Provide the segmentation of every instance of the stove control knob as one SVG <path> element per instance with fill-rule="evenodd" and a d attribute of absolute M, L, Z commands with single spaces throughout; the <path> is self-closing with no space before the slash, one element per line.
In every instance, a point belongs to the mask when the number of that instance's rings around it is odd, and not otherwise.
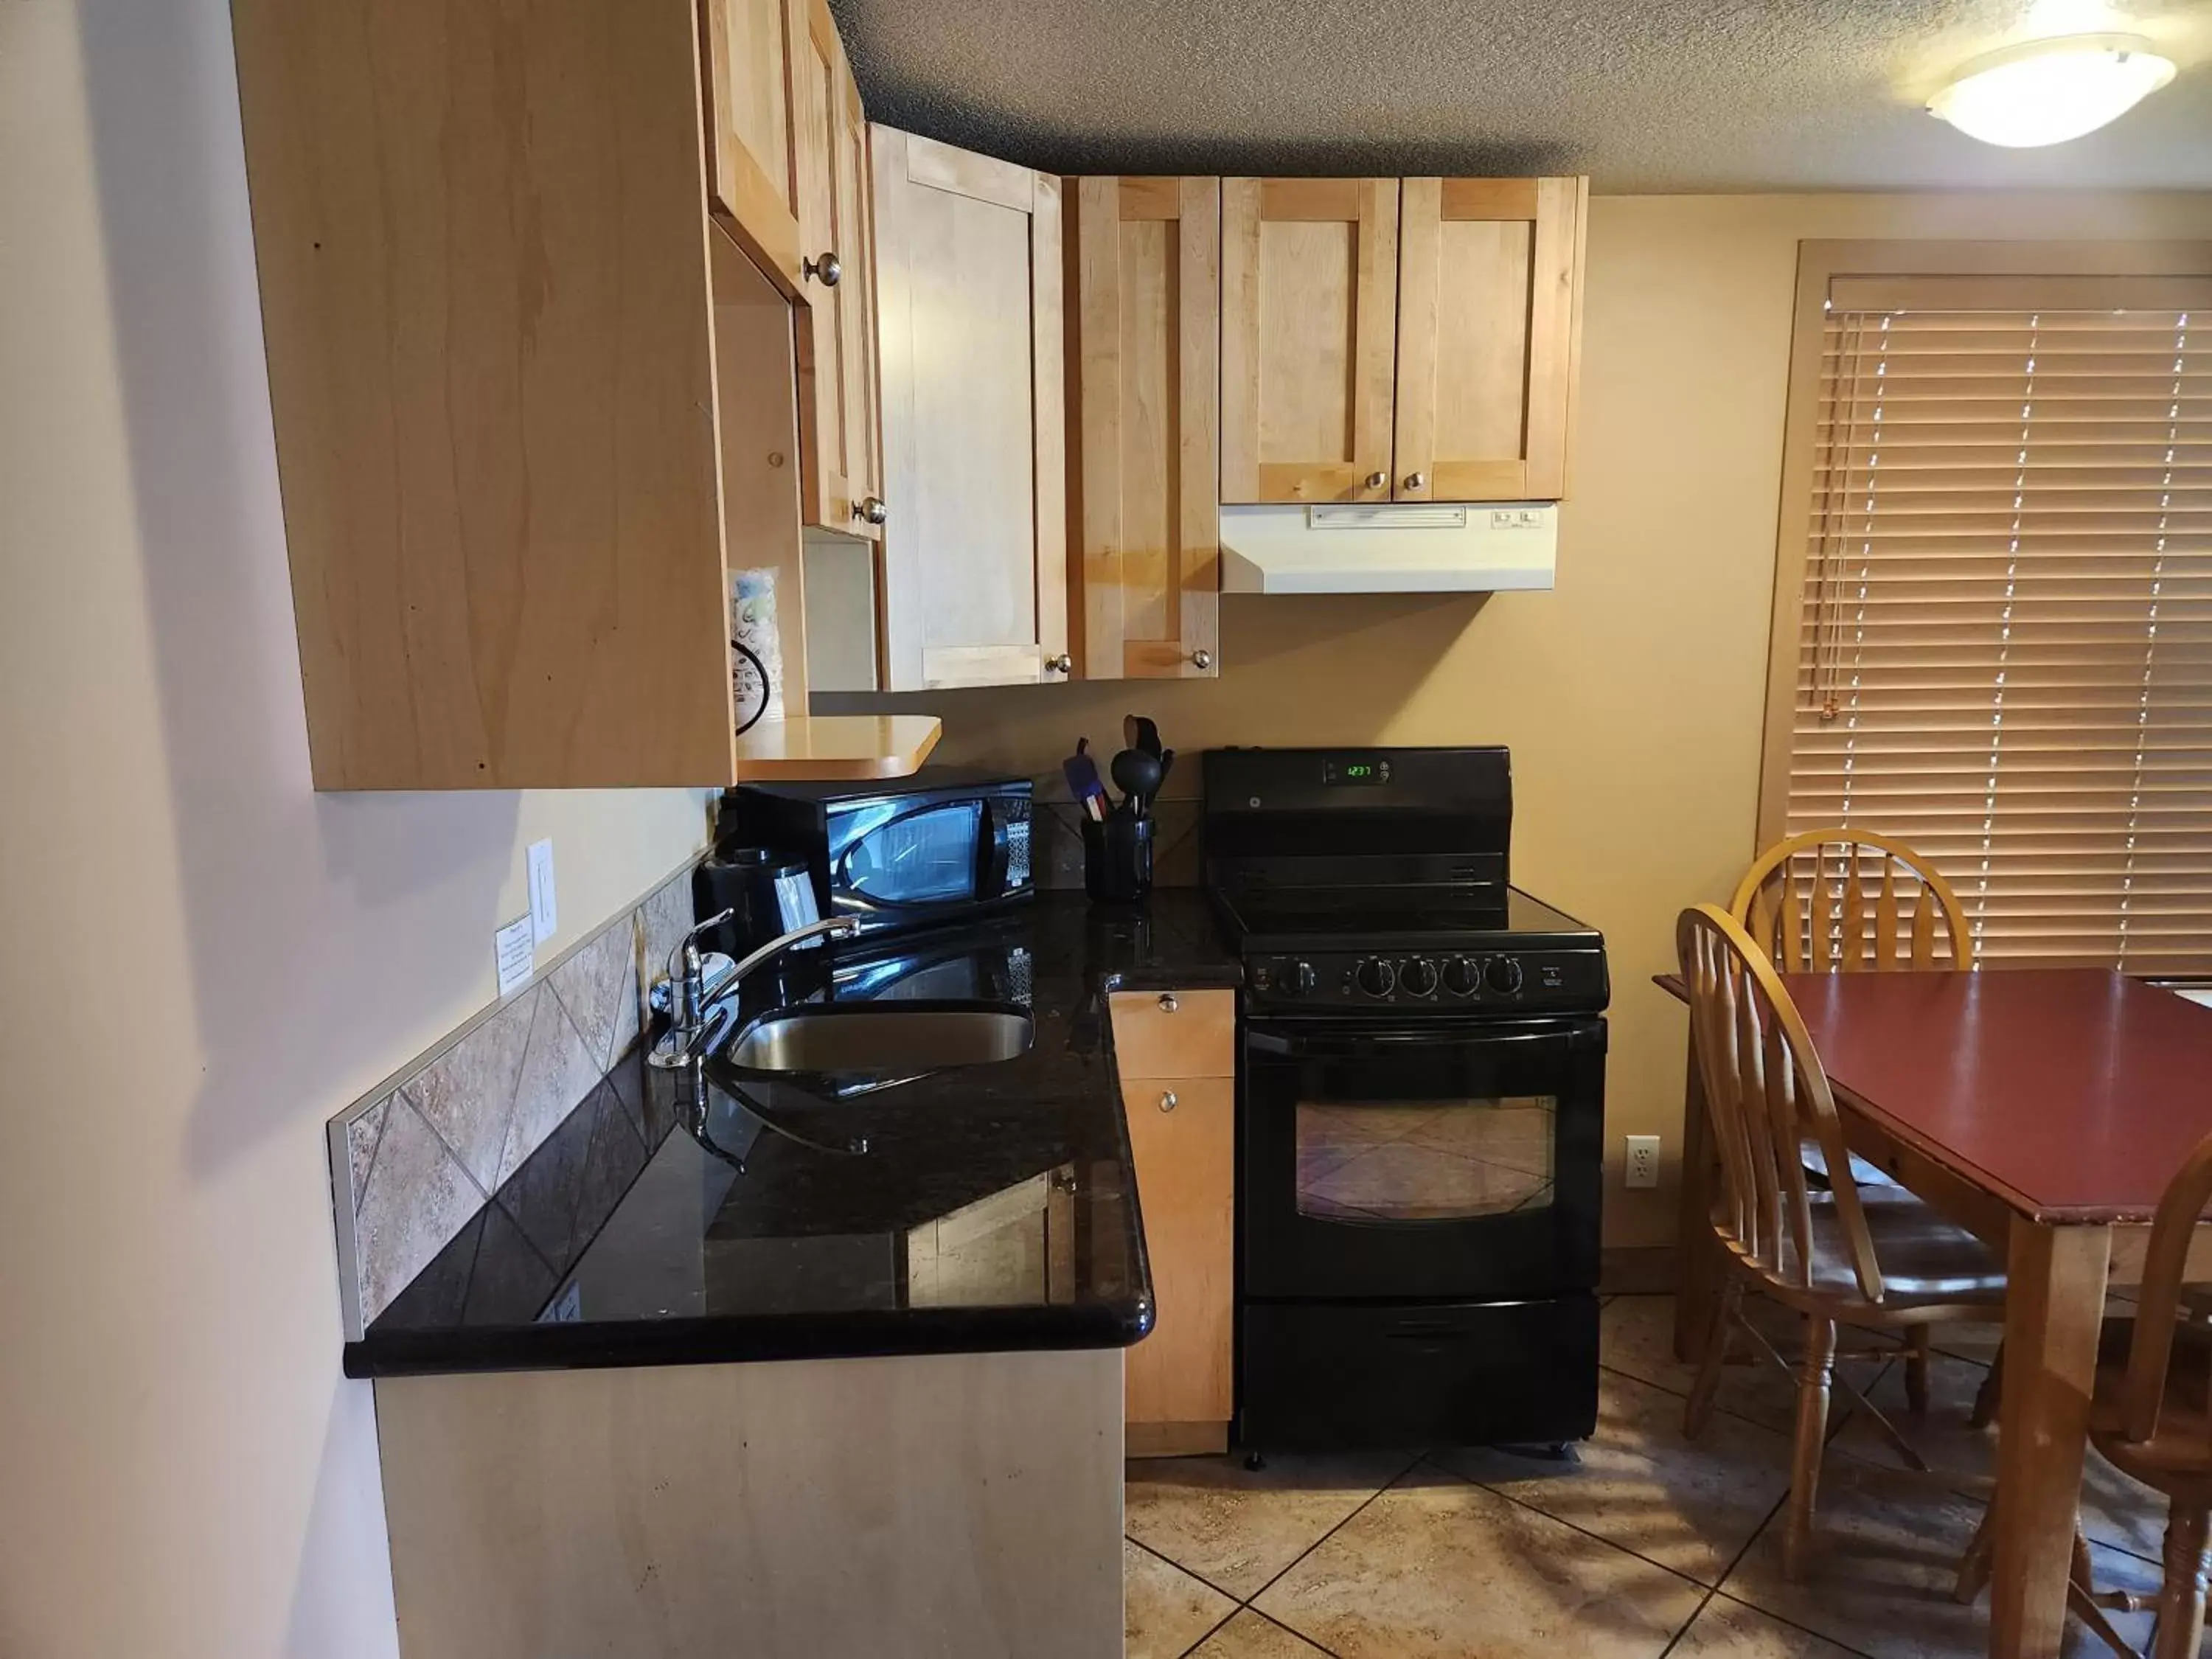
<path fill-rule="evenodd" d="M 1370 997 L 1378 999 L 1388 997 L 1396 987 L 1397 973 L 1390 963 L 1378 957 L 1370 957 L 1360 963 L 1355 971 L 1355 981 L 1360 991 Z"/>
<path fill-rule="evenodd" d="M 1480 988 L 1482 979 L 1480 965 L 1474 959 L 1462 956 L 1451 958 L 1443 969 L 1443 982 L 1445 989 L 1453 996 L 1463 998 L 1474 996 Z"/>
<path fill-rule="evenodd" d="M 1501 994 L 1514 994 L 1522 988 L 1524 976 L 1522 966 L 1516 957 L 1500 956 L 1491 958 L 1485 966 L 1484 979 L 1490 989 Z"/>
<path fill-rule="evenodd" d="M 1299 960 L 1288 972 L 1285 988 L 1292 994 L 1304 996 L 1310 994 L 1316 989 L 1318 981 L 1317 973 L 1310 961 Z"/>
<path fill-rule="evenodd" d="M 1399 979 L 1401 988 L 1411 995 L 1419 998 L 1427 998 L 1435 995 L 1439 978 L 1437 964 L 1428 958 L 1414 957 L 1404 963 Z"/>

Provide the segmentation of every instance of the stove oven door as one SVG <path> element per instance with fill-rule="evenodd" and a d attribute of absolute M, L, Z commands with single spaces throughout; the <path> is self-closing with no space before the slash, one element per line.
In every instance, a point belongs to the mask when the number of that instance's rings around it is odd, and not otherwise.
<path fill-rule="evenodd" d="M 1246 1297 L 1299 1299 L 1432 1298 L 1498 1301 L 1546 1297 L 1595 1288 L 1598 1269 L 1605 1024 L 1600 1017 L 1527 1021 L 1377 1018 L 1369 1021 L 1251 1019 L 1245 1034 L 1240 1197 L 1244 1214 L 1243 1291 Z"/>

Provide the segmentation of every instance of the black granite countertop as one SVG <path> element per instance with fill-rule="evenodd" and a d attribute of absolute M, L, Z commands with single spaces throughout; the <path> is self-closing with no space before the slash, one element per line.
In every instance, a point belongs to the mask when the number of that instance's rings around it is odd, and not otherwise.
<path fill-rule="evenodd" d="M 1000 920 L 795 963 L 782 982 L 748 986 L 742 1021 L 799 1001 L 956 998 L 1024 1003 L 1033 1012 L 1034 1041 L 1024 1054 L 834 1099 L 821 1080 L 765 1084 L 709 1066 L 701 1097 L 689 1073 L 654 1071 L 635 1052 L 548 1139 L 344 1354 L 346 1375 L 357 1377 L 446 1372 L 1127 1346 L 1151 1328 L 1152 1287 L 1103 997 L 1107 990 L 1235 986 L 1240 975 L 1199 892 L 1162 889 L 1137 909 L 1095 908 L 1079 893 L 1048 893 Z"/>

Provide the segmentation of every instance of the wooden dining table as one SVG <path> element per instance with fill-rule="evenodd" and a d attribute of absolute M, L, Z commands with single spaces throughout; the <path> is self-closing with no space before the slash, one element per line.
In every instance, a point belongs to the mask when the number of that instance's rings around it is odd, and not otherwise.
<path fill-rule="evenodd" d="M 2149 1222 L 2166 1184 L 2212 1125 L 2212 1009 L 2110 970 L 1989 969 L 1983 971 L 1798 974 L 1783 976 L 1828 1072 L 1850 1149 L 1987 1243 L 2006 1264 L 2008 1278 L 2000 1412 L 1990 1652 L 2010 1659 L 2057 1655 L 2066 1620 L 2066 1586 L 2106 1290 L 2140 1283 Z M 1689 1068 L 1680 1231 L 1676 1351 L 1692 1359 L 1703 1342 L 1720 1261 L 1708 1212 L 1717 1173 L 1694 1053 Z M 2197 1225 L 2185 1278 L 2212 1280 L 2212 1221 Z M 1681 980 L 1669 974 L 1656 982 L 1686 1000 Z"/>

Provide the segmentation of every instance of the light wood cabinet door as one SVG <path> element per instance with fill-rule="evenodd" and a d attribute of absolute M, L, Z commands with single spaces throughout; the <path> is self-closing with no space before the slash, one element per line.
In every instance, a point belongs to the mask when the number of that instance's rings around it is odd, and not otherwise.
<path fill-rule="evenodd" d="M 1152 1077 L 1230 1076 L 1234 1074 L 1236 993 L 1229 988 L 1158 992 L 1118 991 L 1109 994 L 1109 1010 L 1118 1068 L 1125 1074 Z"/>
<path fill-rule="evenodd" d="M 799 296 L 810 307 L 799 330 L 801 505 L 808 526 L 876 540 L 888 510 L 883 501 L 875 322 L 875 264 L 865 117 L 854 77 L 826 0 L 805 0 L 805 23 L 793 82 L 793 138 L 802 271 Z"/>
<path fill-rule="evenodd" d="M 1059 179 L 878 125 L 870 131 L 877 214 L 889 520 L 880 564 L 886 690 L 1062 680 L 1067 632 L 1061 246 Z"/>
<path fill-rule="evenodd" d="M 1074 611 L 1079 672 L 1091 678 L 1212 677 L 1218 674 L 1218 347 L 1220 327 L 1220 181 L 1216 179 L 1085 177 L 1075 184 L 1067 264 L 1073 286 L 1068 403 L 1075 455 L 1069 519 L 1077 549 L 1070 573 L 1080 589 Z"/>
<path fill-rule="evenodd" d="M 801 293 L 802 269 L 798 177 L 794 155 L 793 82 L 806 26 L 805 0 L 701 0 L 708 188 L 715 209 L 748 253 L 790 295 Z"/>
<path fill-rule="evenodd" d="M 1222 180 L 1221 501 L 1225 503 L 1376 501 L 1390 500 L 1392 388 L 1397 278 L 1399 186 L 1395 179 L 1228 179 Z"/>
<path fill-rule="evenodd" d="M 1564 495 L 1569 409 L 1574 379 L 1586 180 L 1571 178 L 1493 179 L 1418 178 L 1403 180 L 1401 216 L 1394 498 L 1401 501 L 1550 500 Z"/>
<path fill-rule="evenodd" d="M 1232 1411 L 1233 1257 L 1235 1085 L 1232 1077 L 1124 1079 L 1123 1097 L 1155 1297 L 1156 1318 L 1153 1331 L 1125 1352 L 1125 1412 L 1131 1452 L 1220 1449 Z"/>

